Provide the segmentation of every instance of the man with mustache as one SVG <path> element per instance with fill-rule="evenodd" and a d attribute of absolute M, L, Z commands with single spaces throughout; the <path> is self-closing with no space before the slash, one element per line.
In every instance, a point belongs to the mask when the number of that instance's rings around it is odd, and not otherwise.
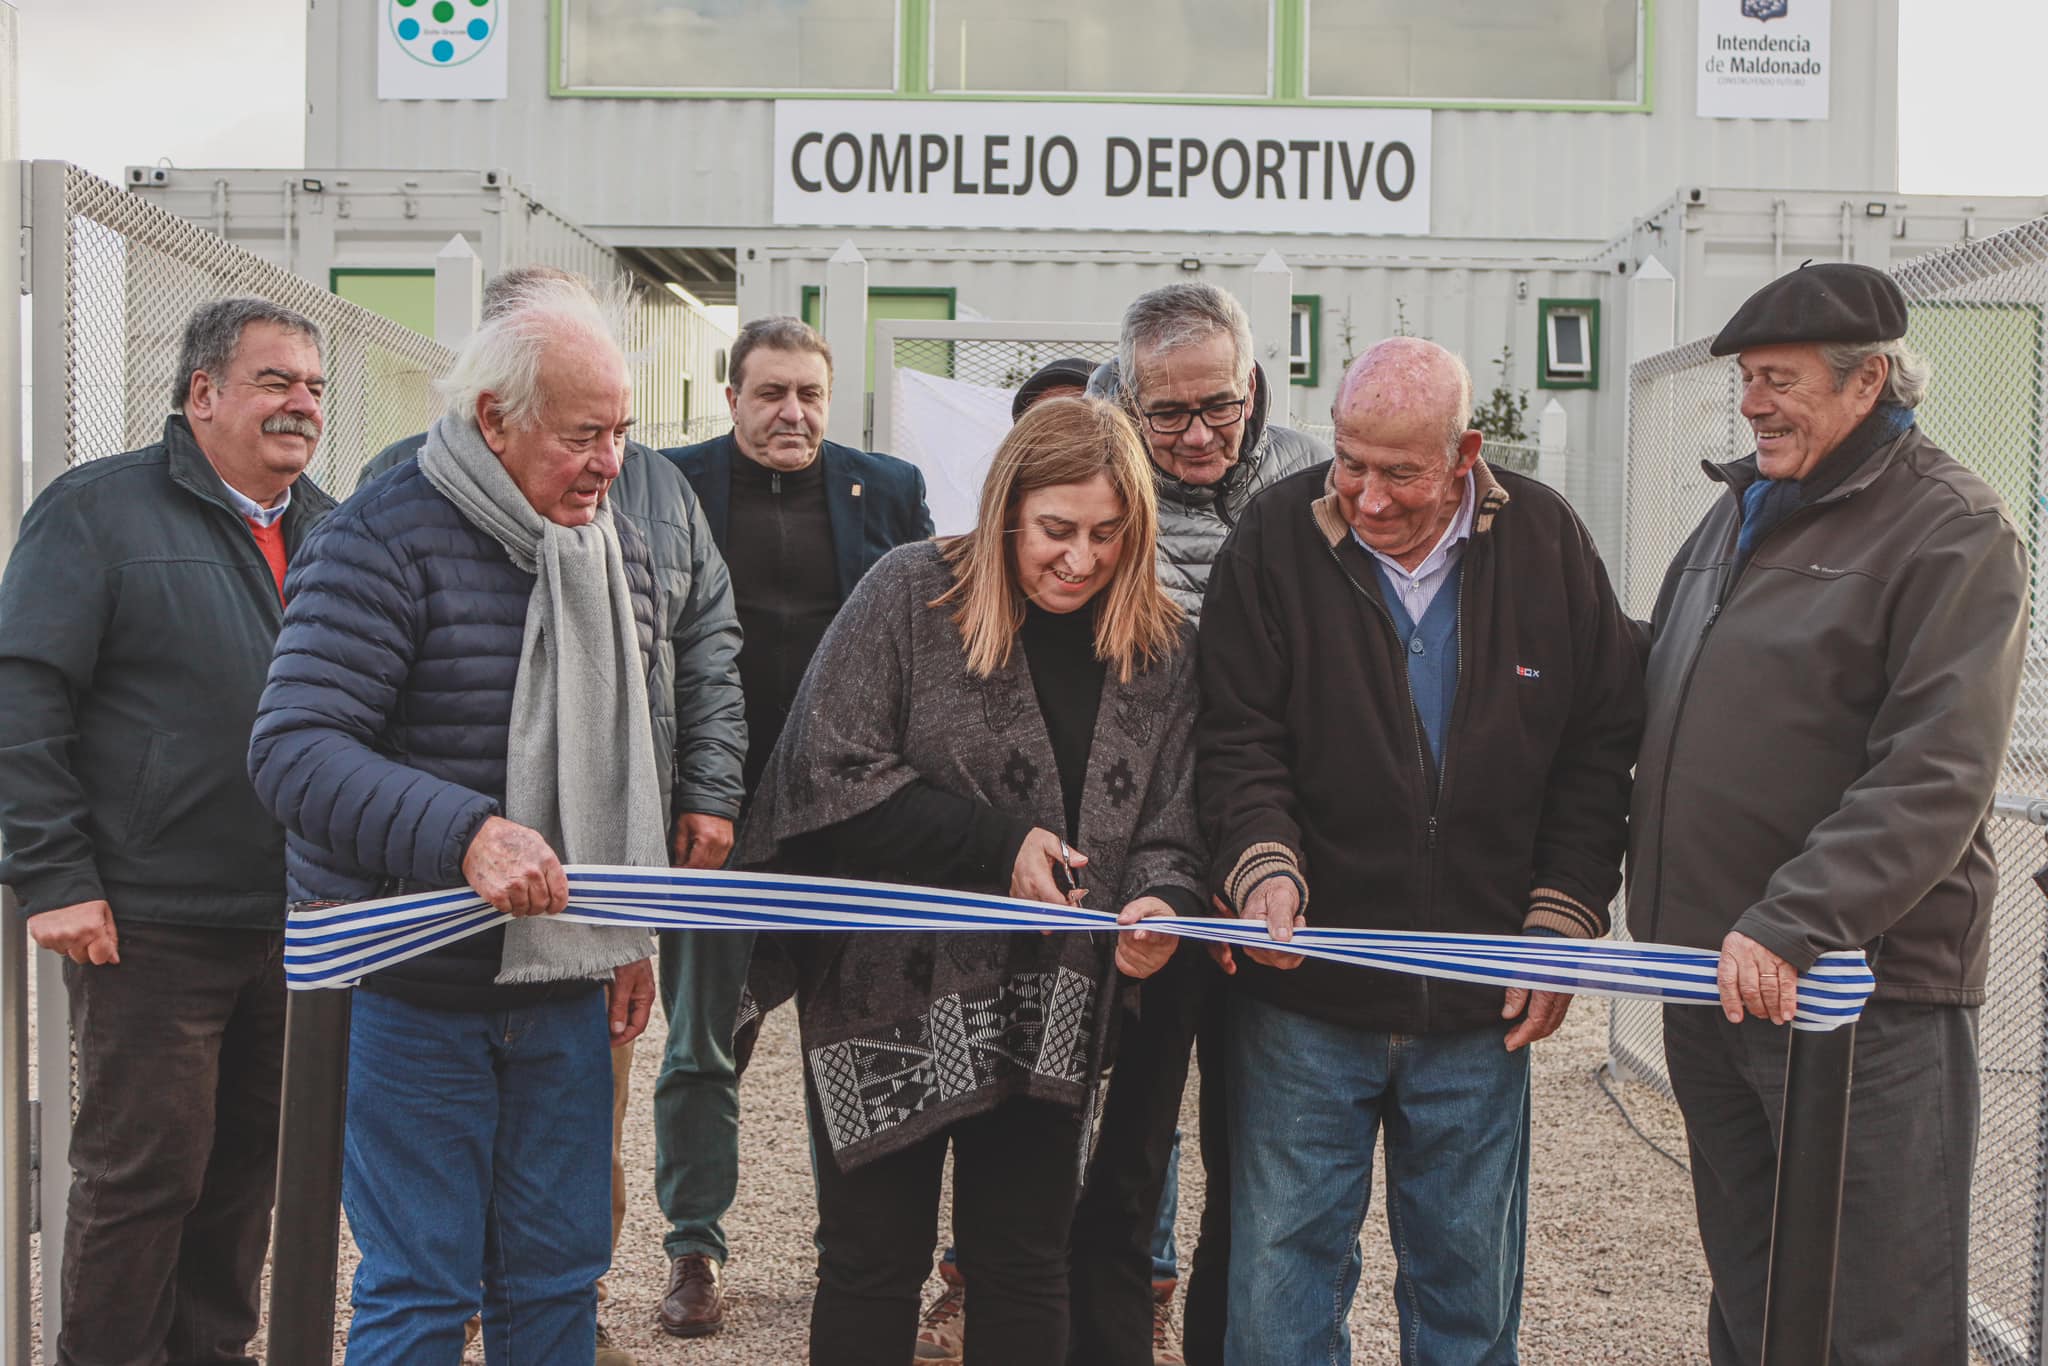
<path fill-rule="evenodd" d="M 744 786 L 751 795 L 782 730 L 800 682 L 827 627 L 862 575 L 891 548 L 933 534 L 922 474 L 907 462 L 825 441 L 832 381 L 831 351 L 813 329 L 794 317 L 769 317 L 744 326 L 730 350 L 727 398 L 735 424 L 728 435 L 666 452 L 688 478 L 729 569 L 743 639 L 738 662 L 749 739 Z M 683 1338 L 710 1335 L 723 1324 L 722 1270 L 728 1251 L 721 1222 L 735 1195 L 738 1160 L 738 1108 L 734 1024 L 753 946 L 751 934 L 662 934 L 659 979 L 670 1031 L 654 1101 L 657 1146 L 657 1191 L 671 1228 L 664 1241 L 672 1272 L 658 1315 L 664 1331 Z"/>
<path fill-rule="evenodd" d="M 263 299 L 233 298 L 203 304 L 186 322 L 162 441 L 143 449 L 79 464 L 54 481 L 30 509 L 0 589 L 0 878 L 15 888 L 36 943 L 63 956 L 78 1079 L 57 1361 L 239 1360 L 255 1330 L 275 1176 L 285 1004 L 282 945 L 285 900 L 284 833 L 259 802 L 244 769 L 248 737 L 281 619 L 284 570 L 334 503 L 303 475 L 322 433 L 322 336 L 311 319 Z"/>

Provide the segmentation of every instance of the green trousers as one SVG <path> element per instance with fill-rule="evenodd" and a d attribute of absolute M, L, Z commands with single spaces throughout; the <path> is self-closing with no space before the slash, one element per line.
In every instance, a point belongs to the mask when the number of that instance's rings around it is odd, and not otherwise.
<path fill-rule="evenodd" d="M 754 943 L 753 933 L 730 931 L 675 931 L 659 934 L 659 989 L 669 1028 L 652 1104 L 656 1135 L 656 1193 L 669 1226 L 663 1245 L 669 1258 L 704 1253 L 724 1263 L 729 1253 L 722 1221 L 735 1198 L 738 1162 L 738 1087 L 733 1048 L 734 1023 Z"/>

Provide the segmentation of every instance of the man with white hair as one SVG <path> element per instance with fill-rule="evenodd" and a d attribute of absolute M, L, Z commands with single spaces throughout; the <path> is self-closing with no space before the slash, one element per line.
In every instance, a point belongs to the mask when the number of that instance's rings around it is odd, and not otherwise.
<path fill-rule="evenodd" d="M 596 1278 L 607 1268 L 611 1046 L 643 1030 L 654 993 L 646 933 L 547 920 L 566 906 L 565 862 L 666 866 L 674 756 L 663 752 L 654 701 L 671 683 L 657 666 L 658 586 L 644 535 L 605 504 L 632 420 L 627 367 L 607 318 L 579 283 L 538 279 L 470 338 L 442 386 L 447 407 L 415 461 L 378 480 L 345 506 L 292 572 L 289 608 L 253 734 L 249 765 L 259 793 L 289 832 L 287 873 L 293 901 L 326 903 L 464 883 L 513 922 L 367 976 L 356 994 L 350 1043 L 343 1201 L 362 1259 L 354 1281 L 350 1362 L 457 1362 L 466 1319 L 481 1307 L 487 1358 L 593 1362 Z"/>
<path fill-rule="evenodd" d="M 1516 1361 L 1529 1167 L 1529 1045 L 1562 1023 L 1569 996 L 1446 982 L 1300 959 L 1283 946 L 1301 923 L 1384 930 L 1600 937 L 1620 874 L 1631 769 L 1643 713 L 1638 649 L 1587 531 L 1555 490 L 1481 462 L 1466 367 L 1435 343 L 1403 337 L 1376 344 L 1346 371 L 1334 408 L 1336 462 L 1283 480 L 1251 505 L 1215 565 L 1198 644 L 1204 705 L 1196 729 L 1198 802 L 1213 861 L 1210 880 L 1234 914 L 1265 922 L 1277 944 L 1243 954 L 1230 996 L 1231 1263 L 1226 1359 L 1233 1366 L 1349 1361 L 1348 1309 L 1361 1271 L 1357 1246 L 1382 1133 L 1404 1360 L 1468 1366 Z"/>
<path fill-rule="evenodd" d="M 1720 950 L 1722 1011 L 1669 1006 L 1663 1023 L 1670 1078 L 1686 1122 L 1700 1233 L 1712 1282 L 1707 1343 L 1715 1366 L 1759 1360 L 1789 1031 L 1800 976 L 1827 950 L 1865 949 L 1877 983 L 1856 1030 L 1833 1335 L 1837 1362 L 1962 1363 L 1969 1357 L 1968 1238 L 1978 1107 L 1977 1014 L 1983 1002 L 1997 874 L 1987 822 L 2013 717 L 2026 644 L 2026 553 L 1998 493 L 1938 447 L 1914 421 L 1928 369 L 1905 345 L 1907 303 L 1895 280 L 1868 266 L 1833 262 L 1788 272 L 1750 297 L 1713 341 L 1712 354 L 1737 356 L 1741 410 L 1757 441 L 1753 455 L 1704 469 L 1724 490 L 1671 562 L 1656 604 L 1647 678 L 1649 709 L 1630 825 L 1629 922 L 1636 937 Z"/>

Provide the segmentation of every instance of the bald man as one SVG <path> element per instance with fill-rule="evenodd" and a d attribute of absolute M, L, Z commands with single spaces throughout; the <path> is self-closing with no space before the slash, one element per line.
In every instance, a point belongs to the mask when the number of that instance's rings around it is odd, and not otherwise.
<path fill-rule="evenodd" d="M 1631 768 L 1642 723 L 1642 681 L 1631 634 L 1587 531 L 1556 491 L 1481 462 L 1467 370 L 1455 355 L 1422 339 L 1396 338 L 1373 347 L 1346 371 L 1334 408 L 1336 461 L 1283 479 L 1253 501 L 1216 563 L 1201 622 L 1198 793 L 1215 886 L 1234 914 L 1265 923 L 1274 942 L 1234 960 L 1228 1048 L 1232 1206 L 1227 1363 L 1251 1366 L 1350 1361 L 1347 1325 L 1376 1142 L 1384 1131 L 1398 1315 L 1409 1358 L 1449 1366 L 1516 1361 L 1529 1157 L 1529 1046 L 1563 1022 L 1569 997 L 1442 982 L 1299 959 L 1284 944 L 1303 923 L 1392 930 L 1599 937 L 1620 878 Z"/>

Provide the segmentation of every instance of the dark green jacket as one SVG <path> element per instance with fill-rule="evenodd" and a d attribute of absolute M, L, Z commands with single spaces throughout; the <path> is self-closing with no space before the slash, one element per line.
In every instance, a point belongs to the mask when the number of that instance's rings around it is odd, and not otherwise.
<path fill-rule="evenodd" d="M 25 915 L 104 898 L 120 919 L 235 928 L 281 928 L 284 914 L 284 833 L 259 802 L 246 774 L 249 734 L 282 616 L 276 585 L 258 546 L 182 416 L 171 417 L 157 445 L 79 465 L 59 477 L 31 505 L 0 587 L 0 878 L 15 887 Z M 283 521 L 288 558 L 335 503 L 309 480 L 300 478 Z"/>

